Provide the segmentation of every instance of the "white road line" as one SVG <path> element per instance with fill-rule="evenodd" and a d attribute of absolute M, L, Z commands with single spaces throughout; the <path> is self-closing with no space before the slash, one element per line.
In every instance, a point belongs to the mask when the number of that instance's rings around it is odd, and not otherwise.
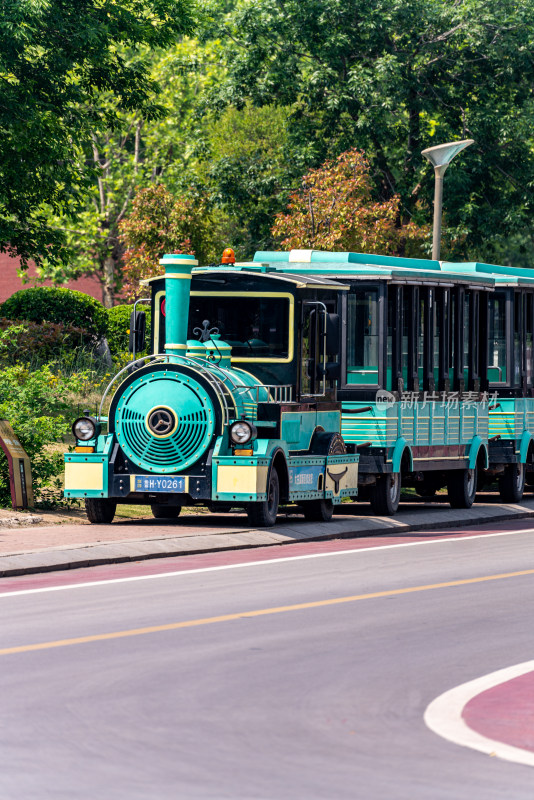
<path fill-rule="evenodd" d="M 100 586 L 137 581 L 169 578 L 188 575 L 234 569 L 266 566 L 286 562 L 344 555 L 356 555 L 367 554 L 371 552 L 409 547 L 436 545 L 453 542 L 461 542 L 515 535 L 534 532 L 533 528 L 487 534 L 477 534 L 470 536 L 458 536 L 442 539 L 402 543 L 357 549 L 353 549 L 293 556 L 209 567 L 173 571 L 153 574 L 78 583 L 8 592 L 0 592 L 0 601 L 5 598 L 39 593 L 77 589 L 83 589 Z"/>
<path fill-rule="evenodd" d="M 493 687 L 534 670 L 534 661 L 528 661 L 489 674 L 456 687 L 439 696 L 427 707 L 424 717 L 425 724 L 436 734 L 458 745 L 474 749 L 491 756 L 529 766 L 534 766 L 534 753 L 487 738 L 468 727 L 462 716 L 463 709 L 472 698 Z"/>

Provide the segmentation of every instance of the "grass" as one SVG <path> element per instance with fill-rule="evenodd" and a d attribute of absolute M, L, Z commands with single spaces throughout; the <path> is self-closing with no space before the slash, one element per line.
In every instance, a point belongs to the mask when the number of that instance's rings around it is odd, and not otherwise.
<path fill-rule="evenodd" d="M 152 516 L 151 508 L 149 505 L 127 504 L 118 504 L 115 516 L 116 518 L 127 519 L 132 519 L 151 518 Z M 184 516 L 210 513 L 206 507 L 192 506 L 194 507 L 182 507 L 180 516 Z"/>

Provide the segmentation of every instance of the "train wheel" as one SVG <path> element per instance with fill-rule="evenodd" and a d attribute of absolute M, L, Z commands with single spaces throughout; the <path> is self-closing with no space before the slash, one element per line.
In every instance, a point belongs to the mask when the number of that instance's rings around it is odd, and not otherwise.
<path fill-rule="evenodd" d="M 522 499 L 524 490 L 526 473 L 525 464 L 514 464 L 507 467 L 503 475 L 498 482 L 500 497 L 503 502 L 516 503 Z"/>
<path fill-rule="evenodd" d="M 313 521 L 326 522 L 332 519 L 334 508 L 332 501 L 328 499 L 322 499 L 303 502 L 302 505 L 305 519 L 308 521 Z"/>
<path fill-rule="evenodd" d="M 249 522 L 256 527 L 270 527 L 275 524 L 278 511 L 280 493 L 278 473 L 275 467 L 272 467 L 270 475 L 267 490 L 267 500 L 249 504 L 247 511 Z"/>
<path fill-rule="evenodd" d="M 371 506 L 374 513 L 380 516 L 385 516 L 394 515 L 398 509 L 400 500 L 401 486 L 401 477 L 400 473 L 389 473 L 378 478 L 376 484 L 369 486 L 369 493 Z"/>
<path fill-rule="evenodd" d="M 181 511 L 181 506 L 171 506 L 155 504 L 151 506 L 151 510 L 154 518 L 159 519 L 173 519 L 178 517 Z"/>
<path fill-rule="evenodd" d="M 117 503 L 116 501 L 108 498 L 86 498 L 85 501 L 86 514 L 90 522 L 94 524 L 102 524 L 111 523 L 115 515 Z"/>
<path fill-rule="evenodd" d="M 477 468 L 469 469 L 449 471 L 447 486 L 450 506 L 453 508 L 470 508 L 475 500 L 477 485 Z"/>

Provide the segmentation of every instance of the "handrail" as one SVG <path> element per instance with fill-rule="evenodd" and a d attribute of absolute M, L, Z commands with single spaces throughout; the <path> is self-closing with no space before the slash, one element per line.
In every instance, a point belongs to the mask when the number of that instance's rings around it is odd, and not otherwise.
<path fill-rule="evenodd" d="M 226 395 L 233 396 L 221 379 L 217 377 L 214 371 L 206 369 L 198 360 L 185 356 L 177 356 L 173 354 L 162 353 L 144 356 L 139 359 L 130 362 L 111 379 L 106 388 L 102 397 L 99 408 L 98 417 L 101 417 L 103 405 L 108 393 L 112 386 L 123 373 L 127 371 L 131 371 L 136 364 L 149 366 L 147 362 L 153 361 L 157 363 L 185 363 L 186 366 L 194 366 L 210 384 L 220 399 L 223 410 L 223 420 L 224 424 L 228 423 L 231 415 Z M 219 366 L 218 370 L 225 372 Z M 233 404 L 235 410 L 235 401 Z"/>
<path fill-rule="evenodd" d="M 148 360 L 165 360 L 169 361 L 170 357 L 168 354 L 156 354 L 154 355 L 148 355 L 134 361 L 131 361 L 113 377 L 107 386 L 102 397 L 99 408 L 98 417 L 100 419 L 104 402 L 107 395 L 112 385 L 113 385 L 120 375 L 127 371 L 131 371 L 131 369 L 134 365 L 139 364 Z"/>
<path fill-rule="evenodd" d="M 134 315 L 134 321 L 136 321 L 136 312 L 137 304 L 141 302 L 150 302 L 152 298 L 148 297 L 149 298 L 138 298 L 134 303 L 134 307 L 133 311 Z M 136 351 L 136 338 L 134 330 L 133 340 L 132 357 L 132 361 L 135 361 Z"/>

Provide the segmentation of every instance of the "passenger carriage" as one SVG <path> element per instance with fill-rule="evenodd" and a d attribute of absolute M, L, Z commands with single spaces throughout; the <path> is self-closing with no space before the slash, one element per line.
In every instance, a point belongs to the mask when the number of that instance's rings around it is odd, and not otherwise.
<path fill-rule="evenodd" d="M 494 289 L 493 277 L 476 274 L 441 274 L 438 262 L 350 253 L 322 253 L 314 251 L 294 251 L 290 253 L 256 253 L 255 260 L 307 276 L 333 277 L 350 285 L 350 291 L 339 298 L 344 331 L 341 351 L 338 393 L 343 409 L 342 433 L 345 439 L 360 456 L 359 467 L 360 498 L 368 498 L 376 514 L 392 514 L 397 510 L 402 485 L 414 487 L 420 495 L 433 495 L 440 487 L 447 486 L 451 506 L 468 507 L 473 503 L 479 478 L 488 466 L 488 409 L 487 346 L 488 330 L 488 299 Z"/>
<path fill-rule="evenodd" d="M 534 486 L 534 357 L 533 344 L 534 322 L 534 276 L 531 270 L 478 263 L 457 264 L 444 262 L 442 270 L 492 276 L 496 287 L 489 299 L 488 371 L 490 398 L 489 409 L 489 467 L 486 473 L 486 479 L 497 478 L 501 499 L 506 502 L 518 502 L 522 497 L 525 483 Z"/>

